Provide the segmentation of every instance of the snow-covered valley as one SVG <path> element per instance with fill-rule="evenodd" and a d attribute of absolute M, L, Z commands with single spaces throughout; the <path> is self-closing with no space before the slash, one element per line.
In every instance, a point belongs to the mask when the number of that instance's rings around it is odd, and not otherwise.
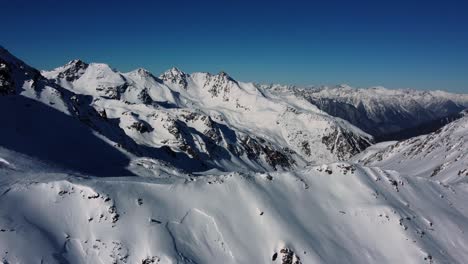
<path fill-rule="evenodd" d="M 37 71 L 0 47 L 0 201 L 0 260 L 6 263 L 295 263 L 465 263 L 468 258 L 468 117 L 462 110 L 468 106 L 468 95 L 456 95 L 443 92 L 395 91 L 378 89 L 354 90 L 350 88 L 309 90 L 275 85 L 261 85 L 237 81 L 227 74 L 187 73 L 173 67 L 158 77 L 143 69 L 122 73 L 103 63 L 86 63 L 77 59 L 51 71 Z M 399 131 L 407 128 L 408 120 L 421 123 L 456 114 L 456 119 L 435 132 L 404 140 L 376 144 L 369 127 L 380 123 Z M 350 105 L 359 110 L 353 120 Z M 360 126 L 366 114 L 370 122 Z M 318 100 L 334 103 L 325 105 Z"/>

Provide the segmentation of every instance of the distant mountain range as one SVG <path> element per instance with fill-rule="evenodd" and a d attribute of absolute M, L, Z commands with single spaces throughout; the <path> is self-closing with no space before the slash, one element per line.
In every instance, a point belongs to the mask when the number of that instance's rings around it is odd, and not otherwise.
<path fill-rule="evenodd" d="M 343 118 L 373 136 L 378 141 L 403 139 L 434 131 L 458 117 L 459 113 L 468 107 L 468 94 L 456 94 L 440 91 L 396 90 L 391 90 L 379 87 L 364 89 L 357 89 L 344 85 L 333 87 L 306 88 L 276 85 L 269 85 L 271 89 L 283 93 L 292 93 L 299 97 L 304 98 L 322 110 L 333 116 Z"/>

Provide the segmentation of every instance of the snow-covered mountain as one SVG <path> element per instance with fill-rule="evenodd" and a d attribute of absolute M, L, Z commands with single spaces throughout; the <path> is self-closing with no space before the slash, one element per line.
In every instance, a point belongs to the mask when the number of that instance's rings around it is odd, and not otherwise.
<path fill-rule="evenodd" d="M 464 263 L 468 256 L 468 210 L 467 165 L 468 119 L 464 116 L 434 133 L 405 141 L 380 143 L 360 152 L 372 142 L 372 137 L 346 121 L 327 114 L 294 90 L 238 82 L 224 72 L 215 75 L 204 73 L 188 74 L 174 68 L 157 77 L 142 68 L 125 74 L 100 63 L 87 63 L 76 60 L 54 70 L 38 72 L 0 47 L 0 261 L 4 263 L 277 263 L 285 264 L 320 263 Z"/>
<path fill-rule="evenodd" d="M 396 90 L 392 90 L 381 87 L 375 87 L 367 89 L 356 89 L 346 85 L 341 85 L 334 87 L 303 88 L 297 87 L 288 87 L 277 85 L 263 86 L 282 93 L 287 91 L 307 100 L 331 115 L 343 118 L 375 137 L 378 141 L 385 140 L 403 139 L 422 134 L 427 131 L 433 131 L 453 120 L 458 113 L 468 107 L 468 94 L 456 94 L 440 91 Z"/>
<path fill-rule="evenodd" d="M 393 171 L 347 163 L 333 163 L 289 172 L 206 174 L 195 177 L 189 174 L 159 174 L 159 178 L 126 177 L 110 178 L 79 177 L 62 173 L 48 173 L 49 169 L 25 156 L 0 149 L 0 195 L 0 258 L 7 263 L 273 263 L 463 263 L 468 257 L 468 207 L 466 203 L 468 192 L 465 185 L 448 186 L 428 178 L 412 177 Z"/>
<path fill-rule="evenodd" d="M 468 183 L 468 115 L 465 110 L 463 117 L 430 134 L 416 137 L 400 142 L 374 146 L 356 156 L 354 159 L 366 165 L 377 166 L 386 169 L 398 170 L 408 175 L 430 178 L 445 183 Z"/>
<path fill-rule="evenodd" d="M 78 60 L 74 60 L 62 67 L 42 73 L 49 81 L 75 94 L 89 98 L 89 106 L 98 112 L 99 116 L 79 113 L 80 118 L 92 124 L 97 119 L 109 120 L 130 139 L 136 143 L 136 150 L 117 141 L 126 151 L 142 156 L 161 159 L 161 156 L 154 156 L 154 149 L 164 148 L 169 155 L 177 156 L 176 160 L 185 159 L 184 164 L 174 164 L 189 171 L 198 171 L 212 168 L 225 171 L 242 170 L 260 171 L 301 166 L 307 163 L 321 163 L 347 159 L 367 147 L 373 141 L 370 136 L 342 119 L 332 117 L 305 100 L 293 96 L 281 97 L 268 93 L 251 83 L 238 82 L 224 72 L 214 75 L 207 73 L 199 73 L 187 74 L 175 68 L 168 70 L 158 78 L 142 68 L 123 74 L 105 64 L 97 63 L 88 64 Z M 173 158 L 162 158 L 171 163 Z"/>

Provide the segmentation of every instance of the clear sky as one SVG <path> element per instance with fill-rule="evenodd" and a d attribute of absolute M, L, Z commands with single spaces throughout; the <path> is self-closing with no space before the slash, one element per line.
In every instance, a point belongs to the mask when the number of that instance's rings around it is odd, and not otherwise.
<path fill-rule="evenodd" d="M 157 75 L 174 65 L 187 72 L 204 71 L 216 73 L 222 70 L 239 80 L 272 83 L 310 85 L 327 84 L 331 85 L 344 83 L 359 87 L 379 85 L 395 88 L 438 89 L 468 93 L 468 1 L 412 1 L 408 0 L 378 1 L 333 1 L 297 1 L 293 0 L 275 1 L 234 0 L 200 1 L 167 0 L 161 1 L 129 1 L 5 0 L 1 0 L 1 23 L 0 44 L 31 65 L 41 69 L 49 69 L 62 65 L 75 57 L 90 62 L 104 62 L 124 72 L 142 66 Z"/>

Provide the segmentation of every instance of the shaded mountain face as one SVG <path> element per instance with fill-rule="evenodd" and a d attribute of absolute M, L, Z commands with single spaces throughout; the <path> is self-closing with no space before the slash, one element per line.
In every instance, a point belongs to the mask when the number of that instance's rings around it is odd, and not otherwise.
<path fill-rule="evenodd" d="M 460 95 L 437 91 L 393 90 L 382 88 L 356 89 L 343 85 L 332 88 L 302 88 L 292 87 L 286 88 L 300 98 L 304 98 L 332 116 L 343 118 L 368 133 L 374 136 L 376 141 L 393 140 L 398 140 L 420 135 L 426 132 L 432 132 L 443 126 L 461 111 L 468 107 L 468 95 Z"/>
<path fill-rule="evenodd" d="M 13 79 L 11 75 L 11 70 L 6 61 L 1 59 L 0 60 L 0 95 L 4 95 L 13 94 L 15 93 L 15 85 L 13 81 Z"/>
<path fill-rule="evenodd" d="M 207 73 L 188 74 L 174 68 L 157 77 L 143 69 L 121 73 L 102 63 L 85 63 L 77 59 L 51 71 L 40 72 L 28 66 L 2 49 L 2 66 L 3 94 L 10 94 L 6 100 L 35 101 L 67 116 L 67 122 L 75 121 L 86 127 L 119 155 L 125 156 L 129 167 L 149 170 L 148 162 L 164 162 L 175 168 L 191 172 L 197 172 L 213 169 L 221 171 L 265 171 L 289 169 L 311 163 L 319 163 L 344 160 L 365 149 L 373 141 L 372 137 L 345 121 L 332 117 L 305 100 L 289 97 L 282 98 L 265 92 L 253 84 L 238 82 L 224 72 L 215 75 Z M 64 127 L 59 129 L 65 136 L 76 129 Z M 35 118 L 37 123 L 50 121 L 45 115 Z M 112 158 L 104 155 L 102 159 L 112 163 Z M 77 155 L 84 150 L 76 148 Z M 52 162 L 64 163 L 53 158 Z"/>

